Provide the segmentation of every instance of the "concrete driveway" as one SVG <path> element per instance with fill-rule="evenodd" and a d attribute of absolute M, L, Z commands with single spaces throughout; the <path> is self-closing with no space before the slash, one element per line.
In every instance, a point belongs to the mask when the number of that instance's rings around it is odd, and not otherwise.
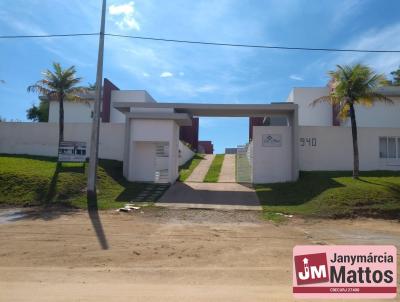
<path fill-rule="evenodd" d="M 187 181 L 192 182 L 203 182 L 204 179 L 210 167 L 213 160 L 214 160 L 215 156 L 214 154 L 204 154 L 204 159 L 200 161 L 199 165 L 196 167 L 188 178 Z"/>
<path fill-rule="evenodd" d="M 262 210 L 257 196 L 254 189 L 250 185 L 246 185 L 237 183 L 219 183 L 175 182 L 160 199 L 156 204 L 163 206 L 168 206 L 204 208 L 221 208 L 232 209 L 255 210 Z"/>
<path fill-rule="evenodd" d="M 235 169 L 236 165 L 236 155 L 234 154 L 225 154 L 223 163 L 219 177 L 218 182 L 227 183 L 225 182 L 231 183 L 235 183 L 236 181 Z"/>

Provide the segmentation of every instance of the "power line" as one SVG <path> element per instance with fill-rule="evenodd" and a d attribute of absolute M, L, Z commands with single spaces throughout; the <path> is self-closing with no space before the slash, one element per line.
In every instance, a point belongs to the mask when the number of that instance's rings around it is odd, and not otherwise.
<path fill-rule="evenodd" d="M 321 48 L 299 47 L 276 46 L 262 45 L 242 44 L 224 43 L 212 42 L 198 41 L 182 40 L 159 38 L 151 37 L 135 36 L 115 34 L 106 34 L 107 36 L 128 38 L 144 40 L 148 40 L 157 41 L 178 43 L 195 44 L 205 45 L 220 46 L 237 47 L 254 48 L 271 49 L 292 50 L 315 51 L 340 52 L 351 52 L 374 53 L 400 53 L 400 50 L 378 50 L 356 49 L 349 49 L 327 48 Z"/>
<path fill-rule="evenodd" d="M 42 38 L 61 37 L 68 37 L 87 36 L 96 36 L 100 34 L 98 33 L 74 33 L 72 34 L 56 34 L 36 35 L 2 35 L 1 34 L 0 39 L 14 39 L 33 38 Z"/>
<path fill-rule="evenodd" d="M 311 51 L 334 52 L 345 52 L 368 53 L 400 53 L 400 50 L 388 50 L 366 49 L 354 49 L 332 48 L 323 48 L 301 47 L 279 46 L 264 45 L 246 44 L 227 43 L 213 42 L 201 41 L 185 40 L 171 39 L 152 37 L 126 35 L 107 33 L 106 32 L 105 36 L 124 38 L 136 39 L 141 40 L 145 40 L 174 43 L 195 44 L 200 45 L 219 46 L 234 47 L 251 48 L 266 49 L 289 50 Z M 87 36 L 92 36 L 99 35 L 99 33 L 76 33 L 72 34 L 60 34 L 38 35 L 0 35 L 0 39 L 11 39 L 34 38 L 68 37 Z"/>

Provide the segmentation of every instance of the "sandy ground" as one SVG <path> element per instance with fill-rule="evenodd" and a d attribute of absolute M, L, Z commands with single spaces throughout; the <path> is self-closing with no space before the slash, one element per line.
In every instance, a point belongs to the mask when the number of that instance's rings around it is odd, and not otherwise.
<path fill-rule="evenodd" d="M 295 219 L 285 225 L 276 225 L 261 220 L 257 211 L 174 210 L 151 208 L 131 214 L 111 212 L 101 212 L 100 216 L 90 215 L 82 211 L 31 211 L 28 216 L 21 217 L 17 215 L 0 218 L 0 301 L 293 301 L 291 291 L 291 270 L 292 248 L 297 244 L 394 244 L 400 249 L 400 226 L 398 222 L 363 219 L 334 221 L 306 221 Z"/>

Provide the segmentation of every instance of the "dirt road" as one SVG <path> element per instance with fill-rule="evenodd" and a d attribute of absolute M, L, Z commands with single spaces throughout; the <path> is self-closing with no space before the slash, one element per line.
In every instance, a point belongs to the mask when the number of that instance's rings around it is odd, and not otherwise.
<path fill-rule="evenodd" d="M 395 244 L 400 248 L 400 224 L 396 222 L 369 220 L 341 221 L 318 221 L 306 222 L 298 220 L 279 226 L 261 220 L 257 212 L 189 210 L 169 210 L 152 208 L 130 214 L 110 212 L 101 212 L 100 217 L 92 216 L 83 211 L 58 212 L 32 212 L 26 217 L 15 216 L 14 221 L 0 224 L 0 301 L 292 301 L 291 286 L 291 265 L 292 249 L 295 244 L 360 243 Z"/>

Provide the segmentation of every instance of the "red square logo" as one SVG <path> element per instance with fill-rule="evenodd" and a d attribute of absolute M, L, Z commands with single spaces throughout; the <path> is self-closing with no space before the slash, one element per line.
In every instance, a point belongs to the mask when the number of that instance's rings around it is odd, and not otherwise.
<path fill-rule="evenodd" d="M 317 254 L 312 254 L 298 255 L 294 257 L 297 285 L 311 284 L 316 283 L 329 282 L 329 272 L 327 262 L 327 258 L 326 253 L 315 253 Z"/>

